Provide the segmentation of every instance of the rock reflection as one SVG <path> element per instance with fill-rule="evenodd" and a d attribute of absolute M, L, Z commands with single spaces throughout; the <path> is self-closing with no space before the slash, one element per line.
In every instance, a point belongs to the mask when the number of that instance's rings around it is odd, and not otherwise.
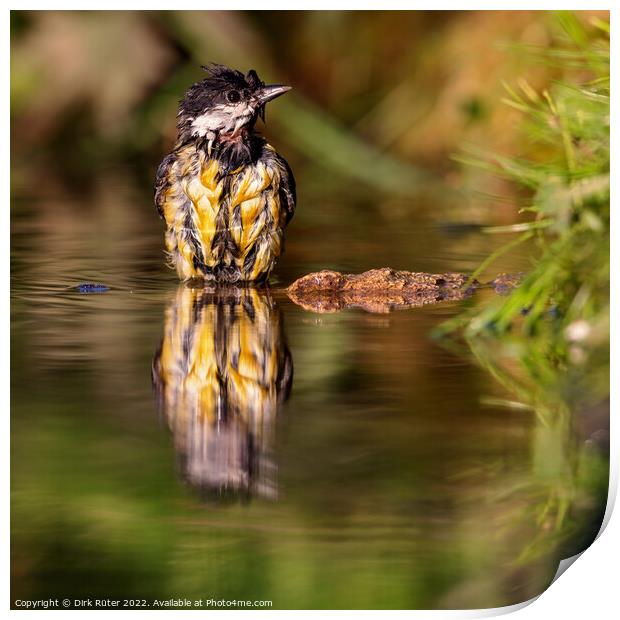
<path fill-rule="evenodd" d="M 293 368 L 292 359 L 286 343 L 279 309 L 268 291 L 248 288 L 195 288 L 181 284 L 165 315 L 163 341 L 153 360 L 153 383 L 160 407 L 174 436 L 175 448 L 180 458 L 183 475 L 191 484 L 207 494 L 276 497 L 276 467 L 272 455 L 276 416 L 280 406 L 287 398 L 292 384 Z"/>
<path fill-rule="evenodd" d="M 308 274 L 298 279 L 286 289 L 287 295 L 293 302 L 309 311 L 319 313 L 330 313 L 353 307 L 361 308 L 371 313 L 388 313 L 395 309 L 417 307 L 447 301 L 459 301 L 471 296 L 480 283 L 476 280 L 471 281 L 468 275 L 454 272 L 437 274 L 419 272 L 399 271 L 389 268 L 371 269 L 361 274 L 344 274 L 336 271 L 326 270 Z"/>

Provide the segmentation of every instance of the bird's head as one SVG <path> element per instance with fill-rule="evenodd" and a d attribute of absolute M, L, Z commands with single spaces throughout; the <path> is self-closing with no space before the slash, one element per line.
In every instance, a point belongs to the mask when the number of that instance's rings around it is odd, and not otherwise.
<path fill-rule="evenodd" d="M 226 139 L 235 139 L 245 130 L 251 130 L 260 115 L 264 121 L 264 107 L 267 102 L 287 92 L 292 87 L 281 85 L 264 85 L 253 68 L 245 75 L 240 72 L 218 64 L 211 64 L 202 68 L 209 73 L 208 77 L 190 87 L 179 107 L 178 122 L 179 132 L 186 137 L 204 137 L 211 141 L 219 137 Z"/>

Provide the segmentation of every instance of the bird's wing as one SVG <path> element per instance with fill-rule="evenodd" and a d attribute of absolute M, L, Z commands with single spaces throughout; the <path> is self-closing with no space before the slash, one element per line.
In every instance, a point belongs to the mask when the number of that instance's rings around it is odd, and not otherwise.
<path fill-rule="evenodd" d="M 296 183 L 291 168 L 285 159 L 276 154 L 275 157 L 280 170 L 280 183 L 279 188 L 280 208 L 285 217 L 285 225 L 287 225 L 294 215 L 296 204 Z"/>
<path fill-rule="evenodd" d="M 176 160 L 175 153 L 170 153 L 162 161 L 159 166 L 156 173 L 154 200 L 159 214 L 162 219 L 164 219 L 164 206 L 166 191 L 170 184 L 170 171 Z"/>

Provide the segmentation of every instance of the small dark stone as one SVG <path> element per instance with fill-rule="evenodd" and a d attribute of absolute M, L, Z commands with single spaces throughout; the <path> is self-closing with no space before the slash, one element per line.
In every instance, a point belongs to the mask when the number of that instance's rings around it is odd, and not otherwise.
<path fill-rule="evenodd" d="M 74 287 L 79 293 L 87 294 L 91 294 L 104 293 L 110 290 L 110 289 L 107 285 L 99 283 L 81 283 Z"/>
<path fill-rule="evenodd" d="M 494 288 L 496 293 L 503 296 L 512 292 L 522 281 L 525 275 L 524 273 L 510 274 L 502 273 L 489 283 Z"/>

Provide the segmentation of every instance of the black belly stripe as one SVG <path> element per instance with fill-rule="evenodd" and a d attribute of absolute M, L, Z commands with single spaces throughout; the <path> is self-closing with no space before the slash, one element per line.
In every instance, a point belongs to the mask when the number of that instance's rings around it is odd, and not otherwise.
<path fill-rule="evenodd" d="M 232 216 L 231 227 L 234 231 L 238 230 L 240 235 L 242 234 L 243 230 L 243 224 L 241 214 L 241 205 L 237 205 L 233 210 Z"/>
<path fill-rule="evenodd" d="M 246 275 L 248 275 L 252 272 L 256 259 L 257 255 L 257 251 L 258 241 L 256 241 L 252 246 L 246 256 L 243 265 L 243 270 Z"/>
<path fill-rule="evenodd" d="M 228 213 L 224 204 L 222 204 L 219 209 L 216 219 L 216 230 L 211 245 L 211 253 L 212 253 L 216 263 L 218 263 L 223 260 L 227 248 L 228 224 Z"/>

